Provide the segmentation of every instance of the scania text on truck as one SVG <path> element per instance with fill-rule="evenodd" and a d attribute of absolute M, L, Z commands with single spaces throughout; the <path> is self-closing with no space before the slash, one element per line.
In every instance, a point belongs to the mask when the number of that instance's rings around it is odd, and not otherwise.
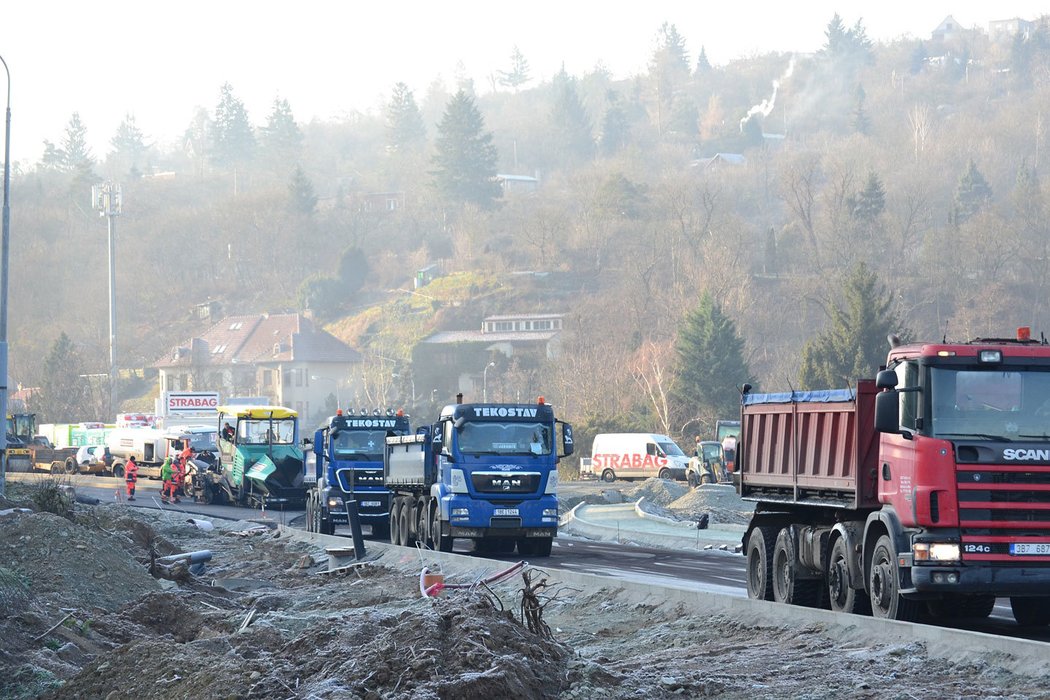
<path fill-rule="evenodd" d="M 892 343 L 886 369 L 850 390 L 763 394 L 743 393 L 740 445 L 741 495 L 757 504 L 744 539 L 749 597 L 806 605 L 826 604 L 835 611 L 869 612 L 882 619 L 913 620 L 926 611 L 938 618 L 989 616 L 997 597 L 1009 598 L 1015 619 L 1023 626 L 1046 626 L 1050 621 L 1050 346 L 1022 327 L 1013 339 L 988 338 L 959 343 Z"/>
<path fill-rule="evenodd" d="M 540 397 L 536 404 L 455 404 L 444 407 L 436 423 L 418 428 L 415 434 L 387 438 L 384 456 L 384 479 L 393 496 L 390 519 L 391 542 L 409 547 L 418 542 L 441 551 L 451 551 L 454 538 L 473 539 L 477 551 L 511 553 L 515 547 L 522 556 L 549 556 L 558 525 L 557 466 L 559 459 L 572 454 L 574 446 L 571 425 L 555 419 L 553 408 Z M 562 455 L 557 449 L 559 426 Z"/>
<path fill-rule="evenodd" d="M 358 415 L 345 414 L 339 409 L 314 435 L 312 448 L 315 456 L 316 485 L 307 492 L 306 519 L 308 531 L 332 535 L 336 525 L 349 525 L 346 502 L 355 500 L 360 523 L 371 526 L 373 537 L 389 538 L 390 504 L 390 491 L 384 486 L 383 469 L 384 444 L 387 437 L 408 434 L 411 430 L 408 417 L 402 412 L 389 410 L 382 416 L 377 408 L 372 413 L 362 412 Z"/>
<path fill-rule="evenodd" d="M 235 504 L 253 507 L 302 507 L 305 503 L 304 457 L 299 441 L 298 412 L 279 406 L 250 406 L 232 405 L 218 407 L 219 466 L 198 483 L 204 491 L 197 499 L 213 502 L 227 500 Z"/>

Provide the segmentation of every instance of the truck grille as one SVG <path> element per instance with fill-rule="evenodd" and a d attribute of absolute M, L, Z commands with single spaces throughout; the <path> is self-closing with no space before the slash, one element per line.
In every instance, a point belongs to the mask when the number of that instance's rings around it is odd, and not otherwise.
<path fill-rule="evenodd" d="M 1011 545 L 1050 542 L 1050 466 L 981 465 L 963 469 L 960 464 L 957 474 L 957 490 L 964 559 L 971 561 L 996 561 L 1005 564 L 1044 564 L 1050 568 L 1050 555 L 1011 555 Z"/>
<path fill-rule="evenodd" d="M 351 493 L 351 471 L 353 474 L 354 490 L 359 491 L 363 488 L 384 488 L 384 475 L 382 469 L 360 469 L 354 470 L 347 468 L 337 470 L 337 477 L 340 489 L 346 493 Z"/>
<path fill-rule="evenodd" d="M 481 493 L 534 493 L 539 490 L 542 475 L 534 472 L 473 472 L 471 476 L 471 482 L 476 492 Z"/>

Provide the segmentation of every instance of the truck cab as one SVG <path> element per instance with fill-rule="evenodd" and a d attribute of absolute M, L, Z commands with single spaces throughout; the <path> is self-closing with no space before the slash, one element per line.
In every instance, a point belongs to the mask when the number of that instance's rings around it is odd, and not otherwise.
<path fill-rule="evenodd" d="M 401 411 L 388 410 L 384 416 L 376 409 L 370 413 L 364 410 L 356 415 L 339 410 L 314 434 L 313 445 L 316 486 L 307 497 L 308 530 L 332 535 L 336 525 L 349 525 L 346 501 L 355 500 L 360 523 L 371 526 L 373 536 L 383 538 L 389 537 L 390 492 L 383 483 L 383 456 L 386 437 L 405 435 L 411 432 L 409 417 Z"/>
<path fill-rule="evenodd" d="M 245 406 L 235 405 L 218 407 L 218 457 L 223 487 L 229 500 L 237 504 L 252 506 L 294 505 L 302 507 L 306 496 L 303 471 L 303 453 L 299 443 L 298 412 L 279 406 Z"/>

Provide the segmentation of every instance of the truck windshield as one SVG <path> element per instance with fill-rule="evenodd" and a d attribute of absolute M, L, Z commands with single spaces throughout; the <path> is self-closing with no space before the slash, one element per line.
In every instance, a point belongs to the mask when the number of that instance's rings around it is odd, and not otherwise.
<path fill-rule="evenodd" d="M 383 451 L 387 432 L 383 430 L 340 430 L 335 433 L 333 440 L 333 450 L 336 459 L 379 462 L 383 461 Z"/>
<path fill-rule="evenodd" d="M 658 441 L 657 443 L 667 456 L 685 456 L 684 452 L 678 447 L 676 443 L 667 441 Z"/>
<path fill-rule="evenodd" d="M 534 422 L 508 423 L 486 422 L 466 422 L 460 430 L 458 440 L 459 451 L 464 454 L 547 455 L 551 454 L 550 426 Z"/>
<path fill-rule="evenodd" d="M 951 439 L 968 438 L 978 440 L 1050 440 L 1050 368 L 1022 367 L 998 367 L 987 369 L 930 367 L 930 394 L 931 436 Z"/>
<path fill-rule="evenodd" d="M 214 430 L 209 432 L 193 433 L 189 433 L 191 446 L 195 452 L 207 451 L 216 452 L 216 438 L 217 434 Z"/>
<path fill-rule="evenodd" d="M 294 419 L 288 419 L 253 419 L 241 420 L 238 425 L 239 443 L 244 444 L 293 444 L 295 423 Z"/>

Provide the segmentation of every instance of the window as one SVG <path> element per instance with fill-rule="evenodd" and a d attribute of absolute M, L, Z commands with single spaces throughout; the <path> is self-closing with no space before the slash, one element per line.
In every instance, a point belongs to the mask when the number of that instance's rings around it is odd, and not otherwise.
<path fill-rule="evenodd" d="M 235 322 L 230 325 L 229 330 L 238 330 L 242 328 L 243 323 L 238 321 L 239 322 Z"/>
<path fill-rule="evenodd" d="M 914 431 L 917 426 L 917 410 L 919 398 L 919 392 L 912 391 L 899 393 L 900 409 L 900 426 Z M 897 376 L 897 388 L 914 387 L 918 386 L 918 367 L 916 362 L 910 361 L 898 364 L 894 369 Z"/>

